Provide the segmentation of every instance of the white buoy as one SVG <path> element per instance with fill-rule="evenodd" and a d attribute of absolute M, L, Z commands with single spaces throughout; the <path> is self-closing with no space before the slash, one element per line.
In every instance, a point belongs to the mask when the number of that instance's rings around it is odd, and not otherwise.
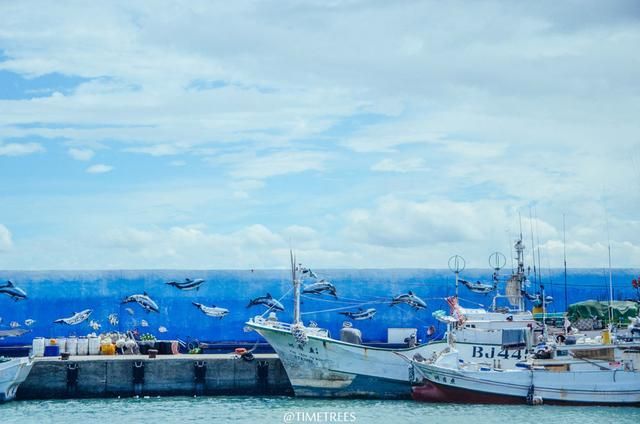
<path fill-rule="evenodd" d="M 69 354 L 74 356 L 77 355 L 77 351 L 78 341 L 77 337 L 70 337 L 66 339 L 66 346 L 64 351 Z"/>
<path fill-rule="evenodd" d="M 89 355 L 99 355 L 100 351 L 100 341 L 99 337 L 95 336 L 89 336 L 88 339 L 88 345 Z"/>
<path fill-rule="evenodd" d="M 90 353 L 89 352 L 88 338 L 84 337 L 81 337 L 77 339 L 77 355 L 82 356 L 86 356 Z"/>
<path fill-rule="evenodd" d="M 32 354 L 37 357 L 42 357 L 44 356 L 45 344 L 45 339 L 42 337 L 37 337 L 33 339 L 32 346 Z"/>

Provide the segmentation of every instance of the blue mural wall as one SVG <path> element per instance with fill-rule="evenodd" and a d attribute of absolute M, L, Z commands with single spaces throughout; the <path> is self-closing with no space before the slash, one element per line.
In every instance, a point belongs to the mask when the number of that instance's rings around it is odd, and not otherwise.
<path fill-rule="evenodd" d="M 32 337 L 82 336 L 92 332 L 137 330 L 143 333 L 152 333 L 159 338 L 208 341 L 256 341 L 256 332 L 243 332 L 244 322 L 250 317 L 262 314 L 267 309 L 262 306 L 247 307 L 250 300 L 269 293 L 284 304 L 286 310 L 277 314 L 282 321 L 292 320 L 292 295 L 289 270 L 223 271 L 54 271 L 38 272 L 0 271 L 0 287 L 9 279 L 28 294 L 26 299 L 17 301 L 0 292 L 0 330 L 25 330 L 26 334 L 0 339 L 0 345 L 30 344 Z M 345 318 L 339 311 L 375 308 L 377 313 L 372 320 L 356 321 L 355 326 L 361 329 L 366 341 L 386 341 L 388 327 L 418 327 L 422 335 L 426 327 L 434 323 L 432 311 L 447 308 L 443 298 L 454 293 L 454 275 L 447 270 L 400 269 L 396 270 L 315 270 L 319 277 L 329 280 L 337 287 L 337 300 L 329 295 L 305 295 L 302 299 L 303 318 L 305 322 L 313 320 L 336 336 Z M 608 272 L 603 270 L 568 270 L 569 303 L 590 299 L 606 300 L 608 296 Z M 544 271 L 542 279 L 547 293 L 556 299 L 549 307 L 550 311 L 565 310 L 563 272 L 559 270 Z M 615 299 L 637 299 L 636 290 L 631 287 L 631 280 L 638 277 L 640 270 L 616 269 L 613 273 Z M 406 305 L 389 306 L 392 297 L 410 290 L 427 302 L 429 308 L 416 311 Z M 463 306 L 491 305 L 492 294 L 478 295 L 461 286 L 459 291 Z M 160 312 L 148 312 L 135 303 L 121 304 L 125 297 L 146 292 L 157 304 Z M 173 280 L 182 281 L 186 278 L 202 278 L 207 281 L 194 291 L 182 291 L 165 283 Z M 76 325 L 56 324 L 55 320 L 68 317 L 87 308 L 93 310 L 88 319 Z M 230 313 L 221 319 L 206 315 L 191 302 L 228 309 Z M 491 272 L 483 270 L 468 270 L 461 275 L 468 280 L 490 280 Z M 118 324 L 109 323 L 109 315 L 118 317 Z M 160 327 L 166 328 L 166 332 L 160 333 Z M 532 286 L 530 292 L 537 290 Z"/>

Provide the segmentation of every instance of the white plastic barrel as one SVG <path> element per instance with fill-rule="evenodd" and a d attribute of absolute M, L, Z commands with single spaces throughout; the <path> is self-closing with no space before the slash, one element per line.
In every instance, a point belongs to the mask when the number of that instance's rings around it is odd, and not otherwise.
<path fill-rule="evenodd" d="M 32 352 L 34 356 L 39 357 L 43 357 L 44 355 L 45 343 L 45 339 L 41 337 L 38 337 L 33 339 L 32 346 Z"/>
<path fill-rule="evenodd" d="M 81 337 L 77 339 L 77 355 L 84 356 L 88 355 L 89 353 L 89 343 L 88 338 L 84 337 Z"/>
<path fill-rule="evenodd" d="M 56 343 L 59 347 L 59 349 L 60 353 L 65 352 L 66 346 L 66 341 L 67 339 L 63 337 L 56 337 Z"/>
<path fill-rule="evenodd" d="M 70 337 L 66 339 L 66 343 L 65 352 L 70 354 L 71 355 L 77 355 L 77 351 L 78 339 L 75 337 Z"/>
<path fill-rule="evenodd" d="M 100 339 L 96 336 L 89 336 L 88 339 L 88 345 L 89 355 L 99 355 L 100 351 Z"/>

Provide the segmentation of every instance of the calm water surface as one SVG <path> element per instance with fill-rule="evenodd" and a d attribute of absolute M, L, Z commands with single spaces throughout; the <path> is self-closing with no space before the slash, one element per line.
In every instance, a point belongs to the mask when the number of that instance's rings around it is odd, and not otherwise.
<path fill-rule="evenodd" d="M 269 397 L 204 397 L 200 398 L 167 398 L 43 401 L 16 401 L 0 405 L 0 424 L 47 423 L 83 424 L 98 423 L 159 423 L 213 422 L 277 423 L 342 422 L 403 424 L 408 423 L 436 424 L 531 423 L 557 423 L 602 424 L 613 422 L 617 424 L 640 423 L 640 408 L 606 407 L 509 406 L 424 404 L 407 401 L 319 400 Z M 330 413 L 335 413 L 332 421 Z"/>

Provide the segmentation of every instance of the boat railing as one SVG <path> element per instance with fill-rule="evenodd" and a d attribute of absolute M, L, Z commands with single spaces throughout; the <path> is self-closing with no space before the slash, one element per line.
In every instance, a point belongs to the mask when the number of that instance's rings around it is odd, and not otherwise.
<path fill-rule="evenodd" d="M 255 316 L 251 321 L 256 324 L 269 327 L 288 332 L 292 332 L 293 324 L 276 320 L 265 318 L 261 316 Z M 310 326 L 303 326 L 304 330 L 307 334 L 325 337 L 329 337 L 329 330 L 318 327 Z"/>

